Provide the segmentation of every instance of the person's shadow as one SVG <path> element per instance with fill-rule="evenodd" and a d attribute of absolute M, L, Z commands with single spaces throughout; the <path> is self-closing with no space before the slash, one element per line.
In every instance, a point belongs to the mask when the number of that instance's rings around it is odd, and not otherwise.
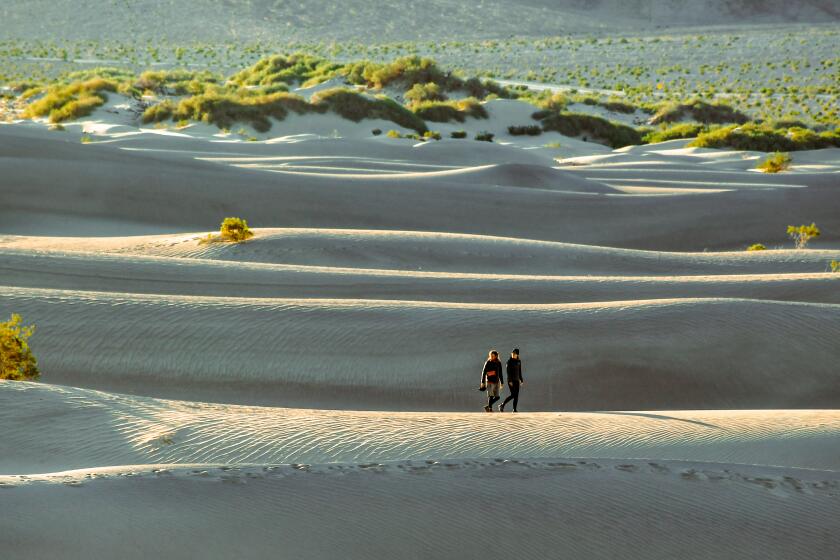
<path fill-rule="evenodd" d="M 663 415 L 648 413 L 624 412 L 609 411 L 605 412 L 600 412 L 600 414 L 635 416 L 643 417 L 660 420 L 672 420 L 701 426 L 726 431 L 728 429 L 715 425 L 700 421 L 673 417 Z"/>

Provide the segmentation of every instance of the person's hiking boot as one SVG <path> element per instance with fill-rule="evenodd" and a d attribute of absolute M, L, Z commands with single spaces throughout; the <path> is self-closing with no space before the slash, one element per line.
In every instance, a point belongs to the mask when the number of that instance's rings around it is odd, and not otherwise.
<path fill-rule="evenodd" d="M 484 407 L 485 412 L 492 412 L 492 407 L 488 405 Z"/>

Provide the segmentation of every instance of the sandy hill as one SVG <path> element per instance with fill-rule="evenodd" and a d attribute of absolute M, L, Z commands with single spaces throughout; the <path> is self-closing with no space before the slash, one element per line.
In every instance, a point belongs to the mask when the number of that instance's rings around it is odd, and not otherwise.
<path fill-rule="evenodd" d="M 840 16 L 837 4 L 828 0 L 807 0 L 793 3 L 780 0 L 706 0 L 695 2 L 672 0 L 602 0 L 591 2 L 576 0 L 489 0 L 477 5 L 451 0 L 412 1 L 398 0 L 385 4 L 360 1 L 314 0 L 304 3 L 281 0 L 197 0 L 189 3 L 172 0 L 138 0 L 131 2 L 112 0 L 10 0 L 0 5 L 0 21 L 4 22 L 0 38 L 81 39 L 121 39 L 127 36 L 164 39 L 177 42 L 222 40 L 291 39 L 312 42 L 334 40 L 367 40 L 371 30 L 377 40 L 490 38 L 514 35 L 551 35 L 599 31 L 618 32 L 647 27 L 836 21 Z"/>

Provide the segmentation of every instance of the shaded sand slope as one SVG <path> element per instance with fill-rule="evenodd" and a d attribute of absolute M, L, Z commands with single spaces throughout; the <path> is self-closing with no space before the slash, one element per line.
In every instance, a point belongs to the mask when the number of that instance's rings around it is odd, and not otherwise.
<path fill-rule="evenodd" d="M 249 263 L 263 263 L 363 269 L 378 269 L 472 273 L 476 274 L 646 276 L 811 273 L 825 272 L 831 259 L 840 260 L 840 250 L 792 250 L 682 253 L 636 250 L 521 239 L 436 232 L 411 232 L 407 231 L 255 228 L 256 236 L 245 243 L 198 243 L 207 233 L 118 237 L 48 237 L 0 236 L 0 249 L 31 251 L 105 252 L 149 256 L 208 259 Z"/>
<path fill-rule="evenodd" d="M 351 408 L 471 409 L 481 397 L 475 390 L 483 357 L 465 350 L 521 346 L 528 359 L 526 377 L 541 389 L 527 396 L 528 410 L 833 407 L 838 401 L 836 366 L 840 351 L 840 305 L 705 299 L 550 305 L 490 305 L 360 300 L 301 300 L 191 297 L 3 288 L 0 313 L 16 310 L 38 325 L 44 345 L 32 341 L 42 365 L 54 382 L 154 395 L 166 395 L 201 400 Z"/>
<path fill-rule="evenodd" d="M 758 275 L 673 276 L 548 276 L 397 271 L 260 264 L 225 261 L 82 253 L 38 252 L 0 249 L 0 276 L 3 284 L 23 287 L 154 294 L 278 298 L 355 298 L 485 303 L 556 303 L 592 301 L 620 301 L 669 298 L 743 298 L 840 304 L 840 275 L 828 273 Z"/>
<path fill-rule="evenodd" d="M 489 548 L 497 555 L 536 558 L 558 557 L 612 559 L 620 549 L 622 558 L 651 560 L 726 558 L 797 559 L 830 558 L 840 545 L 835 528 L 840 509 L 838 472 L 745 466 L 670 462 L 548 460 L 544 461 L 459 461 L 312 466 L 244 467 L 143 467 L 78 471 L 46 477 L 0 477 L 3 505 L 13 511 L 0 538 L 0 547 L 16 556 L 79 558 L 313 558 L 487 558 Z M 488 518 L 501 528 L 488 531 Z M 515 519 L 516 531 L 504 530 Z"/>
<path fill-rule="evenodd" d="M 275 173 L 198 160 L 196 152 L 160 152 L 124 151 L 117 145 L 83 145 L 56 138 L 57 133 L 0 126 L 0 191 L 4 192 L 0 216 L 4 231 L 11 233 L 121 235 L 129 225 L 148 232 L 205 230 L 226 215 L 243 215 L 255 226 L 278 226 L 408 230 L 487 234 L 600 245 L 663 250 L 701 250 L 705 248 L 740 248 L 752 242 L 783 243 L 786 224 L 816 221 L 824 228 L 823 245 L 831 246 L 840 240 L 840 219 L 835 211 L 837 174 L 797 174 L 796 183 L 810 188 L 745 189 L 729 192 L 657 197 L 533 189 L 502 185 L 489 176 L 478 182 L 460 182 L 437 176 L 346 177 L 339 180 L 329 175 Z M 485 164 L 501 163 L 505 153 L 515 162 L 527 151 L 497 145 Z M 302 144 L 260 145 L 259 150 L 276 149 L 276 153 L 291 154 Z M 451 148 L 452 156 L 473 150 L 472 142 Z M 406 159 L 424 151 L 401 145 Z M 769 187 L 791 179 L 760 177 Z M 369 156 L 385 144 L 364 142 Z M 218 150 L 222 145 L 204 142 L 205 149 Z M 21 161 L 22 154 L 30 154 L 32 166 Z M 201 145 L 189 140 L 190 150 Z M 354 141 L 335 141 L 350 146 Z"/>
<path fill-rule="evenodd" d="M 83 468 L 93 465 L 119 465 L 177 463 L 254 464 L 354 462 L 438 458 L 542 458 L 547 457 L 642 458 L 778 465 L 807 468 L 840 469 L 840 411 L 693 411 L 574 413 L 521 413 L 517 415 L 491 415 L 468 413 L 410 413 L 307 410 L 168 401 L 51 385 L 27 383 L 1 383 L 0 388 L 0 419 L 6 434 L 0 442 L 0 474 L 39 473 Z"/>

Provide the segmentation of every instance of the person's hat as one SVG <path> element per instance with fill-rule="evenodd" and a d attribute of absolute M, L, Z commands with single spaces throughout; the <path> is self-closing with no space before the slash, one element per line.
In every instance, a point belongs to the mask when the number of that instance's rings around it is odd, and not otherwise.
<path fill-rule="evenodd" d="M 518 348 L 514 348 L 512 352 L 513 353 L 518 354 L 520 353 Z"/>

